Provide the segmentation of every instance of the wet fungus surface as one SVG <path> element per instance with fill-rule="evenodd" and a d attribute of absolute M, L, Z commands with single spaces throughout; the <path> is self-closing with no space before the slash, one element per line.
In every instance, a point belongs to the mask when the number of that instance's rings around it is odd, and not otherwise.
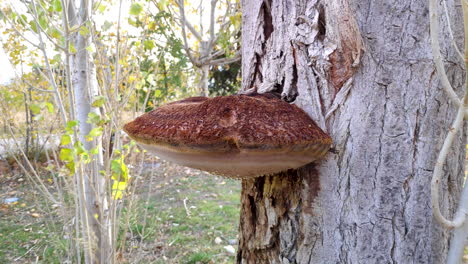
<path fill-rule="evenodd" d="M 317 126 L 313 120 L 300 108 L 283 101 L 273 96 L 258 95 L 241 95 L 221 96 L 212 98 L 202 97 L 194 97 L 167 104 L 142 115 L 124 126 L 124 131 L 141 146 L 161 158 L 186 166 L 233 178 L 248 178 L 271 174 L 300 167 L 324 156 L 332 144 L 331 138 Z"/>

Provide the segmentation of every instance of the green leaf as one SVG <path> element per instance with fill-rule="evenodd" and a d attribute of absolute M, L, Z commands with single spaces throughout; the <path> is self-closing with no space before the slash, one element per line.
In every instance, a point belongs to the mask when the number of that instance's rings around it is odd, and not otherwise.
<path fill-rule="evenodd" d="M 87 121 L 85 122 L 92 124 L 98 124 L 101 119 L 100 115 L 94 112 L 89 112 L 88 115 Z"/>
<path fill-rule="evenodd" d="M 106 11 L 106 6 L 101 2 L 100 1 L 98 8 L 98 10 L 102 13 L 104 13 L 105 9 Z"/>
<path fill-rule="evenodd" d="M 71 129 L 72 128 L 78 125 L 79 124 L 78 120 L 70 120 L 72 121 L 68 121 L 66 127 L 67 128 Z"/>
<path fill-rule="evenodd" d="M 69 47 L 69 51 L 71 54 L 75 54 L 77 51 L 73 43 L 70 43 Z"/>
<path fill-rule="evenodd" d="M 27 19 L 26 15 L 22 14 L 21 16 L 20 14 L 18 21 L 21 25 L 25 26 L 28 20 Z"/>
<path fill-rule="evenodd" d="M 155 46 L 154 41 L 152 40 L 145 40 L 143 43 L 145 50 L 152 50 Z"/>
<path fill-rule="evenodd" d="M 106 20 L 103 24 L 102 29 L 103 31 L 107 31 L 110 27 L 112 27 L 113 24 L 110 22 Z"/>
<path fill-rule="evenodd" d="M 32 30 L 36 33 L 38 33 L 37 27 L 37 23 L 36 25 L 35 21 L 30 21 L 29 24 Z"/>
<path fill-rule="evenodd" d="M 44 14 L 43 16 L 41 16 L 39 17 L 39 21 L 38 21 L 39 23 L 42 28 L 43 29 L 47 29 L 48 23 L 46 18 Z"/>
<path fill-rule="evenodd" d="M 64 134 L 63 136 L 62 134 L 60 141 L 60 145 L 65 146 L 63 145 L 67 145 L 71 143 L 71 136 L 66 134 Z"/>
<path fill-rule="evenodd" d="M 129 25 L 136 27 L 138 27 L 137 20 L 134 20 L 130 18 L 128 18 L 128 21 Z"/>
<path fill-rule="evenodd" d="M 162 90 L 155 90 L 154 97 L 159 97 L 157 98 L 161 97 L 162 92 L 160 91 Z"/>
<path fill-rule="evenodd" d="M 81 154 L 86 153 L 86 149 L 82 146 L 84 145 L 79 141 L 76 141 L 74 145 L 74 149 L 77 155 L 83 155 Z"/>
<path fill-rule="evenodd" d="M 49 113 L 53 113 L 54 111 L 54 105 L 52 103 L 48 102 L 46 102 L 45 106 L 46 106 Z"/>
<path fill-rule="evenodd" d="M 80 27 L 79 30 L 79 34 L 83 36 L 85 36 L 89 34 L 90 33 L 89 29 L 85 26 L 84 25 Z"/>
<path fill-rule="evenodd" d="M 38 115 L 41 111 L 41 106 L 40 108 L 39 104 L 32 104 L 31 106 L 30 104 L 30 108 L 31 112 L 35 115 Z"/>
<path fill-rule="evenodd" d="M 85 48 L 88 52 L 93 53 L 95 52 L 94 46 L 90 45 Z"/>
<path fill-rule="evenodd" d="M 63 11 L 62 10 L 62 5 L 60 0 L 54 0 L 52 4 L 53 6 L 54 11 L 59 12 Z"/>
<path fill-rule="evenodd" d="M 55 56 L 54 54 L 53 61 L 56 63 L 61 62 L 62 61 L 61 56 L 60 54 L 56 54 Z"/>
<path fill-rule="evenodd" d="M 130 12 L 129 10 L 130 15 L 134 15 L 135 16 L 139 15 L 139 14 L 143 9 L 143 7 L 138 3 L 133 3 L 130 8 Z"/>
<path fill-rule="evenodd" d="M 93 139 L 94 138 L 99 136 L 102 135 L 103 131 L 103 128 L 101 127 L 96 127 L 92 129 L 86 137 L 85 137 L 87 141 L 92 141 Z"/>
<path fill-rule="evenodd" d="M 70 171 L 71 174 L 74 174 L 75 172 L 75 163 L 76 162 L 73 161 L 69 162 L 65 164 L 66 168 Z"/>
<path fill-rule="evenodd" d="M 93 148 L 89 151 L 91 155 L 92 154 L 95 155 L 99 153 L 99 146 L 97 146 Z"/>
<path fill-rule="evenodd" d="M 96 96 L 93 101 L 91 105 L 94 107 L 99 107 L 103 106 L 106 100 L 107 99 L 103 96 Z"/>
<path fill-rule="evenodd" d="M 73 150 L 68 148 L 63 148 L 60 150 L 59 159 L 65 162 L 70 162 L 74 160 Z"/>
<path fill-rule="evenodd" d="M 237 13 L 229 17 L 230 22 L 234 25 L 235 28 L 239 28 L 241 24 L 241 14 L 239 13 Z"/>
<path fill-rule="evenodd" d="M 111 162 L 112 179 L 122 182 L 122 181 L 126 182 L 128 179 L 128 169 L 124 162 L 124 155 L 121 155 L 121 157 L 113 160 Z"/>
<path fill-rule="evenodd" d="M 49 32 L 49 35 L 53 38 L 58 39 L 62 37 L 62 36 L 61 32 L 57 29 L 56 28 L 52 28 Z"/>
<path fill-rule="evenodd" d="M 168 4 L 168 1 L 166 0 L 160 0 L 157 2 L 159 9 L 164 10 Z"/>

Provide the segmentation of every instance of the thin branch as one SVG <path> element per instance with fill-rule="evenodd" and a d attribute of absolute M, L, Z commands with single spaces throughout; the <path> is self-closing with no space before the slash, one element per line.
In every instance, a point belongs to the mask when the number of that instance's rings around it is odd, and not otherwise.
<path fill-rule="evenodd" d="M 220 22 L 220 27 L 218 31 L 218 34 L 212 34 L 215 36 L 210 37 L 210 44 L 209 48 L 211 49 L 215 44 L 218 40 L 221 32 L 222 32 L 226 29 L 228 25 L 231 25 L 230 21 L 226 19 L 231 12 L 231 5 L 230 1 L 226 1 L 226 11 L 223 17 Z M 214 25 L 214 19 L 212 16 L 212 22 Z M 233 35 L 237 34 L 237 32 L 236 31 Z"/>
<path fill-rule="evenodd" d="M 32 89 L 40 92 L 49 93 L 54 93 L 54 91 L 53 90 L 49 90 L 41 89 L 36 87 L 24 78 L 23 78 L 20 80 L 24 82 Z"/>
<path fill-rule="evenodd" d="M 442 148 L 439 153 L 432 178 L 431 185 L 431 193 L 432 207 L 434 215 L 437 221 L 447 228 L 451 228 L 458 227 L 462 225 L 466 218 L 466 214 L 463 210 L 459 210 L 455 215 L 454 220 L 449 220 L 445 218 L 442 214 L 440 210 L 439 201 L 439 186 L 440 186 L 443 169 L 444 164 L 451 146 L 455 137 L 457 133 L 460 129 L 463 123 L 464 113 L 464 108 L 462 104 L 459 108 L 456 118 L 451 127 L 445 140 Z"/>
<path fill-rule="evenodd" d="M 65 63 L 64 67 L 66 72 L 66 79 L 68 94 L 68 99 L 70 106 L 70 116 L 71 120 L 75 120 L 75 111 L 73 106 L 75 105 L 73 97 L 73 87 L 71 75 L 71 67 L 69 47 L 70 47 L 70 37 L 69 22 L 70 24 L 69 15 L 70 15 L 68 11 L 73 7 L 71 2 L 66 0 L 61 0 L 62 6 L 62 23 L 64 31 L 65 52 Z M 76 135 L 75 138 L 76 140 Z"/>
<path fill-rule="evenodd" d="M 36 7 L 33 3 L 32 7 L 35 10 L 32 10 L 30 6 L 27 5 L 28 10 L 29 10 L 32 17 L 35 22 L 37 30 L 38 30 L 37 35 L 42 34 L 39 32 L 43 32 L 47 39 L 60 50 L 64 51 L 64 47 L 63 47 L 54 40 L 46 31 L 37 21 L 39 21 L 38 13 L 37 12 Z M 24 24 L 29 24 L 20 16 L 18 17 L 22 20 Z M 63 35 L 63 34 L 64 33 L 59 30 L 53 24 L 50 26 L 52 26 L 56 29 Z M 45 11 L 41 4 L 38 5 Z M 30 27 L 28 30 L 33 31 Z"/>
<path fill-rule="evenodd" d="M 229 58 L 225 58 L 213 60 L 209 61 L 209 64 L 215 66 L 213 65 L 217 65 L 219 66 L 233 63 L 239 61 L 241 59 L 241 55 L 238 51 L 234 56 L 234 57 Z"/>
<path fill-rule="evenodd" d="M 455 50 L 462 60 L 464 58 L 463 54 L 462 54 L 457 45 L 454 38 L 453 31 L 451 27 L 451 23 L 450 18 L 447 7 L 446 0 L 442 1 L 444 9 L 445 15 L 445 16 L 447 20 L 448 31 L 450 35 L 452 41 L 451 42 Z"/>
<path fill-rule="evenodd" d="M 223 49 L 219 49 L 221 50 L 218 50 L 208 56 L 205 60 L 208 61 L 212 60 L 216 58 L 225 54 L 225 50 Z"/>
<path fill-rule="evenodd" d="M 455 219 L 460 218 L 465 218 L 461 226 L 457 228 L 453 231 L 453 236 L 450 242 L 450 246 L 447 259 L 447 263 L 451 264 L 454 263 L 460 263 L 463 256 L 464 249 L 468 232 L 468 222 L 466 219 L 468 208 L 468 181 L 465 181 L 463 193 L 462 193 L 459 204 Z M 465 68 L 465 72 L 468 73 L 468 7 L 468 3 L 466 0 L 462 0 L 462 5 L 464 24 L 464 34 L 465 38 L 464 45 L 465 52 L 464 56 Z M 465 88 L 467 94 L 468 92 L 468 77 L 466 73 L 465 75 Z M 468 96 L 465 95 L 464 102 L 464 108 L 466 109 L 468 105 Z M 465 120 L 467 117 L 465 113 L 464 118 Z"/>
<path fill-rule="evenodd" d="M 4 17 L 11 26 L 14 31 L 26 41 L 34 47 L 38 49 L 40 49 L 40 46 L 31 41 L 27 38 L 15 27 L 13 22 L 5 15 Z"/>
<path fill-rule="evenodd" d="M 181 25 L 183 28 L 184 24 L 196 38 L 200 41 L 202 40 L 202 36 L 191 24 L 191 23 L 186 20 L 185 12 L 185 8 L 184 1 L 182 0 L 178 0 L 180 1 L 176 1 L 180 11 L 180 19 L 182 24 Z"/>
<path fill-rule="evenodd" d="M 29 170 L 25 167 L 24 167 L 22 163 L 14 153 L 13 153 L 11 148 L 6 148 L 9 153 L 15 160 L 18 165 L 29 178 L 32 182 L 36 182 L 40 188 L 38 188 L 44 196 L 48 197 L 53 203 L 59 204 L 59 203 L 52 195 L 44 184 L 34 167 L 31 163 L 21 147 L 19 146 L 18 141 L 15 136 L 11 128 L 11 126 L 8 126 L 8 131 L 10 135 L 10 138 L 13 139 L 13 143 L 17 146 L 16 147 L 19 151 Z M 30 172 L 31 171 L 33 176 L 31 176 Z M 4 141 L 6 141 L 5 138 Z"/>
<path fill-rule="evenodd" d="M 40 50 L 42 51 L 44 58 L 49 77 L 49 82 L 52 86 L 54 91 L 54 97 L 59 108 L 61 113 L 64 124 L 66 125 L 67 121 L 66 113 L 59 91 L 53 75 L 53 72 L 49 63 L 47 52 L 45 48 L 45 44 L 42 38 L 41 33 L 38 33 L 38 37 L 40 42 Z M 33 9 L 37 16 L 37 11 L 35 5 L 35 1 L 33 0 L 31 1 Z M 35 19 L 36 26 L 39 27 L 39 22 Z"/>
<path fill-rule="evenodd" d="M 465 220 L 464 224 L 453 231 L 454 234 L 452 239 L 450 242 L 450 246 L 447 259 L 447 264 L 456 264 L 460 263 L 460 262 L 463 257 L 467 234 L 468 234 L 468 221 Z M 465 181 L 465 185 L 463 190 L 462 197 L 460 201 L 459 210 L 465 210 L 466 215 L 466 208 L 468 204 L 468 185 Z"/>
<path fill-rule="evenodd" d="M 455 104 L 456 108 L 461 106 L 461 101 L 451 85 L 446 73 L 440 50 L 440 46 L 438 37 L 439 33 L 439 29 L 437 13 L 437 6 L 436 0 L 429 0 L 430 25 L 430 31 L 432 51 L 434 58 L 435 65 L 437 69 L 438 74 L 439 74 L 442 86 L 446 92 L 451 101 Z"/>
<path fill-rule="evenodd" d="M 120 56 L 120 34 L 121 20 L 122 0 L 120 0 L 119 3 L 118 15 L 117 28 L 116 44 L 115 55 L 116 56 L 115 63 L 115 85 L 114 90 L 113 99 L 116 99 L 118 95 L 119 86 L 120 82 L 119 83 L 120 67 L 120 62 L 119 64 Z"/>
<path fill-rule="evenodd" d="M 194 65 L 198 67 L 200 63 L 193 57 L 192 53 L 189 48 L 188 45 L 187 37 L 185 29 L 186 25 L 187 25 L 185 15 L 184 4 L 184 0 L 179 0 L 179 6 L 181 18 L 182 27 L 181 25 L 183 38 L 184 44 L 184 48 L 190 60 Z"/>
<path fill-rule="evenodd" d="M 198 7 L 199 14 L 199 18 L 200 32 L 203 36 L 204 33 L 203 18 L 204 5 L 203 7 L 203 0 L 200 0 L 200 3 Z"/>
<path fill-rule="evenodd" d="M 210 41 L 210 48 L 215 38 L 214 26 L 215 24 L 215 13 L 216 5 L 218 0 L 211 0 L 210 20 L 210 26 L 209 24 L 210 29 L 209 30 L 210 38 L 209 43 Z"/>

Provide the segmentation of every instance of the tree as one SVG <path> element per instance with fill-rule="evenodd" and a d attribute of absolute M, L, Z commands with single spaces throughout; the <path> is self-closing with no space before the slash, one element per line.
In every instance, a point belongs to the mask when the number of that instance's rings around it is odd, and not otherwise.
<path fill-rule="evenodd" d="M 323 161 L 274 176 L 266 176 L 242 182 L 240 233 L 237 263 L 445 263 L 450 235 L 434 220 L 430 203 L 430 182 L 436 159 L 456 110 L 440 86 L 432 59 L 429 31 L 428 1 L 323 1 L 273 0 L 259 1 L 243 0 L 242 86 L 244 90 L 254 87 L 260 92 L 273 91 L 280 92 L 285 100 L 292 100 L 307 112 L 334 139 L 334 148 Z M 442 183 L 440 194 L 443 215 L 452 215 L 463 181 L 464 146 L 466 134 L 460 133 L 455 138 L 449 159 L 444 169 L 448 179 Z M 442 47 L 449 79 L 456 92 L 462 92 L 462 63 L 448 43 Z M 455 38 L 462 34 L 460 26 L 461 14 L 455 7 L 455 1 L 447 1 Z M 448 30 L 441 30 L 441 39 L 451 39 Z"/>
<path fill-rule="evenodd" d="M 210 4 L 209 25 L 209 29 L 205 32 L 203 29 L 203 0 L 200 1 L 200 8 L 199 12 L 200 20 L 200 29 L 198 30 L 187 20 L 184 0 L 176 0 L 176 4 L 179 10 L 178 14 L 181 27 L 184 49 L 192 64 L 199 69 L 200 74 L 198 86 L 200 90 L 200 94 L 204 96 L 209 96 L 209 83 L 208 83 L 210 67 L 215 66 L 221 66 L 236 62 L 240 60 L 240 56 L 237 43 L 239 39 L 236 39 L 237 33 L 240 30 L 238 24 L 238 2 L 228 0 L 224 2 L 225 8 L 225 13 L 220 16 L 219 21 L 216 21 L 216 8 L 219 0 L 211 0 Z M 188 40 L 187 28 L 193 35 L 198 43 L 198 47 L 196 53 L 191 49 Z M 220 25 L 218 30 L 215 30 L 216 23 Z"/>
<path fill-rule="evenodd" d="M 64 236 L 71 238 L 67 240 L 68 248 L 65 262 L 88 263 L 115 263 L 118 222 L 121 209 L 117 208 L 120 203 L 129 178 L 128 169 L 125 165 L 124 158 L 130 150 L 130 145 L 123 145 L 118 130 L 122 121 L 120 113 L 134 90 L 135 86 L 120 68 L 119 54 L 129 50 L 119 50 L 120 39 L 118 26 L 116 44 L 115 65 L 111 65 L 108 54 L 96 29 L 92 14 L 101 9 L 105 1 L 93 6 L 92 1 L 84 0 L 77 1 L 61 0 L 46 1 L 40 0 L 21 2 L 21 7 L 14 5 L 1 6 L 0 17 L 9 28 L 5 32 L 11 39 L 22 38 L 18 43 L 26 43 L 26 49 L 5 45 L 15 65 L 30 63 L 38 74 L 38 78 L 28 78 L 28 74 L 22 74 L 21 82 L 26 84 L 45 101 L 38 103 L 37 99 L 28 103 L 30 111 L 38 118 L 42 109 L 48 109 L 49 114 L 57 113 L 58 119 L 62 124 L 59 129 L 50 128 L 50 133 L 60 133 L 60 147 L 46 151 L 48 163 L 52 163 L 50 156 L 54 157 L 55 164 L 49 168 L 57 184 L 56 193 L 51 193 L 44 184 L 38 173 L 39 169 L 33 166 L 23 151 L 18 155 L 10 153 L 18 161 L 18 156 L 24 159 L 24 165 L 20 164 L 24 173 L 52 203 L 59 206 L 64 227 Z M 17 135 L 10 126 L 9 135 L 14 141 Z M 31 50 L 27 59 L 23 58 L 22 52 L 27 49 Z M 101 74 L 101 87 L 98 83 L 96 67 Z M 49 96 L 44 98 L 44 94 L 50 94 L 54 103 L 47 101 Z M 121 89 L 121 82 L 126 84 L 126 90 Z M 45 126 L 54 126 L 47 122 Z"/>

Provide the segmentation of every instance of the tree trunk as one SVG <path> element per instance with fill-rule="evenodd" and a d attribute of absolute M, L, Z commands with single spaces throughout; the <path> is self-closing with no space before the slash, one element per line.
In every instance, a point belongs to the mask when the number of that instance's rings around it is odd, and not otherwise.
<path fill-rule="evenodd" d="M 94 97 L 98 95 L 98 90 L 95 66 L 91 55 L 86 48 L 91 44 L 90 38 L 90 34 L 85 34 L 75 33 L 74 38 L 74 45 L 77 51 L 72 58 L 72 81 L 74 92 L 74 96 L 76 117 L 79 122 L 79 140 L 82 144 L 85 150 L 89 152 L 94 148 L 98 147 L 98 154 L 91 156 L 91 162 L 82 162 L 75 173 L 75 177 L 78 187 L 78 198 L 80 201 L 81 210 L 80 215 L 82 227 L 82 235 L 84 239 L 85 257 L 85 263 L 89 264 L 94 263 L 110 263 L 112 255 L 112 232 L 109 220 L 107 199 L 105 185 L 105 180 L 99 172 L 103 168 L 102 141 L 100 136 L 93 138 L 93 140 L 87 140 L 86 137 L 95 126 L 87 122 L 89 113 L 92 112 L 98 113 L 98 109 L 91 105 Z M 91 2 L 85 0 L 81 0 L 79 9 L 76 15 L 77 19 L 77 25 L 84 25 L 89 20 L 92 8 Z"/>
<path fill-rule="evenodd" d="M 449 235 L 433 218 L 430 203 L 430 182 L 437 155 L 456 112 L 440 86 L 432 59 L 429 35 L 428 5 L 426 0 L 407 1 L 337 0 L 267 0 L 261 1 L 243 0 L 243 90 L 256 86 L 259 92 L 275 91 L 282 92 L 283 98 L 292 99 L 298 94 L 295 103 L 306 111 L 334 140 L 334 150 L 322 160 L 294 171 L 242 181 L 240 233 L 237 263 L 444 263 L 447 254 Z M 464 145 L 465 134 L 458 135 L 446 168 L 446 179 L 441 195 L 445 215 L 450 216 L 456 207 L 463 179 Z M 463 82 L 463 66 L 450 46 L 449 36 L 444 25 L 441 37 L 446 42 L 442 52 L 448 61 L 446 68 L 453 85 L 460 92 Z M 455 8 L 456 1 L 447 1 L 455 37 L 461 41 L 461 12 Z"/>
<path fill-rule="evenodd" d="M 211 48 L 208 41 L 201 41 L 200 44 L 199 48 L 200 58 L 203 62 L 202 63 L 199 67 L 200 77 L 199 85 L 200 91 L 200 95 L 203 96 L 209 96 L 209 90 L 208 83 L 210 66 L 209 61 L 204 61 L 210 54 Z"/>
<path fill-rule="evenodd" d="M 209 96 L 209 89 L 208 85 L 209 71 L 210 65 L 203 65 L 199 68 L 200 74 L 200 82 L 199 87 L 200 85 L 201 96 Z"/>

